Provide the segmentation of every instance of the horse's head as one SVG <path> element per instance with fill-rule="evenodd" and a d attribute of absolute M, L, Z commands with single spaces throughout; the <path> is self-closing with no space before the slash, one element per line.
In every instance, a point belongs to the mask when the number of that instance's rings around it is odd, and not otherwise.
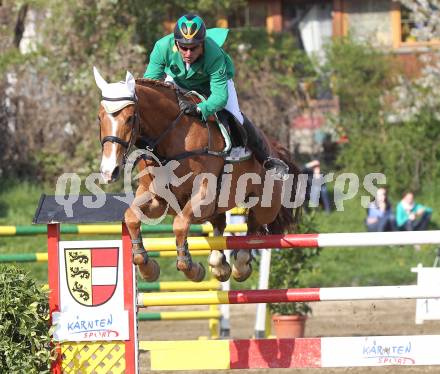
<path fill-rule="evenodd" d="M 94 75 L 97 86 L 101 89 L 102 97 L 98 115 L 100 126 L 100 139 L 102 146 L 102 157 L 100 169 L 101 174 L 105 182 L 108 183 L 115 181 L 118 177 L 121 170 L 130 146 L 134 143 L 137 129 L 136 129 L 138 121 L 135 108 L 136 104 L 135 84 L 135 80 L 132 74 L 127 71 L 126 80 L 116 83 L 107 83 L 94 66 Z"/>

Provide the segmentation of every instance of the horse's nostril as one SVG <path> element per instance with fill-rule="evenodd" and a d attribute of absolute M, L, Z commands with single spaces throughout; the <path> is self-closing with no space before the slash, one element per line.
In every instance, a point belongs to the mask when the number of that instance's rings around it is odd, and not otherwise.
<path fill-rule="evenodd" d="M 112 175 L 112 179 L 113 181 L 117 179 L 119 176 L 119 166 L 116 166 L 113 171 Z"/>

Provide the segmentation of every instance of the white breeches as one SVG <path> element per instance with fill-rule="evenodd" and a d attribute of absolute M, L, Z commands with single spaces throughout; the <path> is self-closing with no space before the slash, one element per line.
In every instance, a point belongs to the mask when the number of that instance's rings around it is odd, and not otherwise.
<path fill-rule="evenodd" d="M 234 83 L 232 79 L 227 81 L 228 95 L 227 105 L 223 108 L 229 112 L 234 115 L 235 118 L 239 121 L 241 125 L 243 125 L 244 119 L 239 107 L 238 99 Z M 166 75 L 165 82 L 172 83 L 184 91 L 187 91 L 176 84 L 171 76 Z"/>

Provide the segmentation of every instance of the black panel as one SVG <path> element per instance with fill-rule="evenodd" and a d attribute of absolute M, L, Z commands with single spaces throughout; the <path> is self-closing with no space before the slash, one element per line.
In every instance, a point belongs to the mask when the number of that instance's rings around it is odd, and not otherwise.
<path fill-rule="evenodd" d="M 125 194 L 106 194 L 104 205 L 98 208 L 86 207 L 84 201 L 84 197 L 92 198 L 91 202 L 96 202 L 98 196 L 94 195 L 89 195 L 69 196 L 56 198 L 56 196 L 43 194 L 41 197 L 33 219 L 33 224 L 64 223 L 70 223 L 74 224 L 85 223 L 110 222 L 121 222 L 128 207 L 131 200 L 126 198 Z M 60 201 L 69 199 L 74 202 L 73 204 Z"/>

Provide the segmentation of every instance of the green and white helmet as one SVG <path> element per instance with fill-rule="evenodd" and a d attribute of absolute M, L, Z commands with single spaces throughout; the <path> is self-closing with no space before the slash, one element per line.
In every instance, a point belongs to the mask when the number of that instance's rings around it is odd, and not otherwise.
<path fill-rule="evenodd" d="M 187 14 L 180 17 L 177 21 L 174 30 L 174 40 L 180 44 L 198 44 L 202 43 L 205 39 L 206 33 L 206 28 L 204 22 L 200 16 L 192 14 Z"/>

